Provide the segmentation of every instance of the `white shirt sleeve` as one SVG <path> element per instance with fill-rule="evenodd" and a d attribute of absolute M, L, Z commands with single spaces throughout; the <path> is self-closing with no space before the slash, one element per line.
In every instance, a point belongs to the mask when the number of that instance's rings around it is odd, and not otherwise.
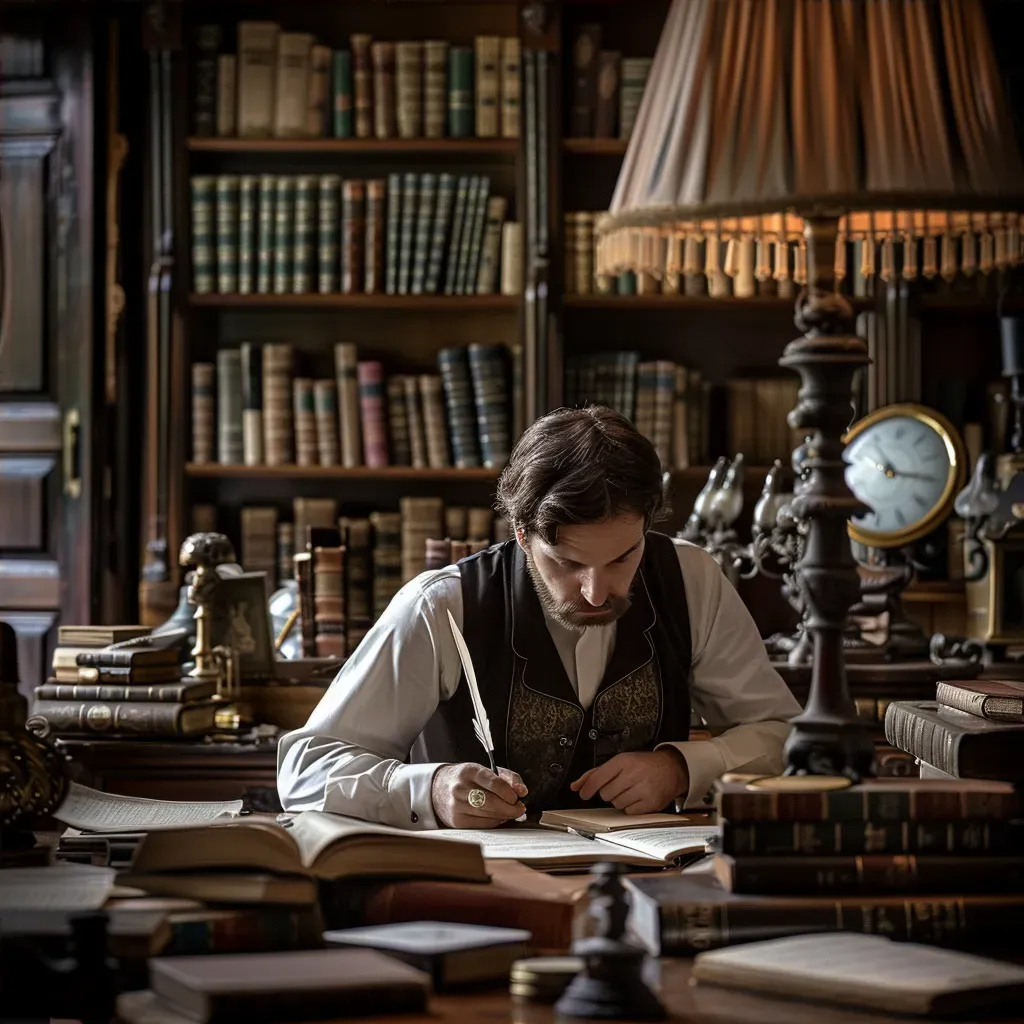
<path fill-rule="evenodd" d="M 782 749 L 789 731 L 788 720 L 801 712 L 800 704 L 770 662 L 762 639 L 745 604 L 712 557 L 699 546 L 676 540 L 677 551 L 687 597 L 692 643 L 691 705 L 707 725 L 713 739 L 671 743 L 685 756 L 690 778 L 686 807 L 705 807 L 705 798 L 714 780 L 729 771 L 781 773 Z"/>
<path fill-rule="evenodd" d="M 422 574 L 402 587 L 335 678 L 303 728 L 284 734 L 278 744 L 278 789 L 283 808 L 292 811 L 312 809 L 335 812 L 408 829 L 438 828 L 431 802 L 431 783 L 438 764 L 404 764 L 410 748 L 442 700 L 452 694 L 458 686 L 461 666 L 445 613 L 449 609 L 461 629 L 463 617 L 460 577 L 455 567 Z"/>

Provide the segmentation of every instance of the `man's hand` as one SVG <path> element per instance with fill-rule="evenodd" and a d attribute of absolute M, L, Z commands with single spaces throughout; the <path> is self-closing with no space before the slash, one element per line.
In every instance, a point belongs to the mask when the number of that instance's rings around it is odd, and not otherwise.
<path fill-rule="evenodd" d="M 628 814 L 642 814 L 662 811 L 678 797 L 686 793 L 689 787 L 688 769 L 684 757 L 675 748 L 667 747 L 652 751 L 623 752 L 585 773 L 571 784 L 571 789 L 579 794 L 583 800 L 590 800 L 599 793 L 602 799 Z"/>
<path fill-rule="evenodd" d="M 476 762 L 441 766 L 432 779 L 431 796 L 435 817 L 444 827 L 478 829 L 496 827 L 509 820 L 514 820 L 526 812 L 520 798 L 527 796 L 528 789 L 517 774 L 501 767 L 498 776 Z M 474 807 L 469 802 L 469 793 L 473 788 L 485 791 L 486 798 L 482 806 Z"/>

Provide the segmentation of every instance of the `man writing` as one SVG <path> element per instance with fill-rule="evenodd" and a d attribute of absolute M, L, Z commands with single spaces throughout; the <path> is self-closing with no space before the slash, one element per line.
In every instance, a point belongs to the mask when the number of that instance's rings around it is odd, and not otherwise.
<path fill-rule="evenodd" d="M 303 728 L 285 735 L 278 746 L 278 789 L 285 810 L 321 809 L 406 828 L 487 828 L 543 809 L 611 805 L 632 814 L 701 805 L 714 779 L 727 771 L 778 772 L 788 721 L 801 707 L 774 671 L 747 608 L 703 549 L 651 531 L 664 506 L 660 463 L 653 447 L 626 418 L 606 407 L 555 411 L 534 423 L 519 440 L 499 481 L 497 506 L 515 530 L 515 539 L 407 583 L 348 660 Z M 448 619 L 449 610 L 465 636 L 490 722 L 498 774 L 483 766 L 487 756 L 472 730 L 472 705 Z M 688 741 L 692 707 L 706 721 L 712 741 Z"/>

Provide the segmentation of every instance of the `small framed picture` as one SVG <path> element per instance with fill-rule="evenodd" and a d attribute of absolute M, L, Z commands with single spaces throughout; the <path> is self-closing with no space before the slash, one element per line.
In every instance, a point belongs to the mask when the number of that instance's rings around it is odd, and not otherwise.
<path fill-rule="evenodd" d="M 224 645 L 238 651 L 241 680 L 253 682 L 271 680 L 275 673 L 272 627 L 270 617 L 266 572 L 249 572 L 218 579 L 211 609 L 211 646 Z"/>

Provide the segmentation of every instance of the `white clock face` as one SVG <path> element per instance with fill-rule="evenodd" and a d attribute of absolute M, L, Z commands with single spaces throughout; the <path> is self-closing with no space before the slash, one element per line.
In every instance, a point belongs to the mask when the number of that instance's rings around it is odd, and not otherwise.
<path fill-rule="evenodd" d="M 892 535 L 901 535 L 918 527 L 933 514 L 945 497 L 955 458 L 942 434 L 928 424 L 908 415 L 895 415 L 876 422 L 859 433 L 847 446 L 845 458 L 848 463 L 845 473 L 846 481 L 855 495 L 872 509 L 868 513 L 851 518 L 853 525 L 879 542 Z"/>

